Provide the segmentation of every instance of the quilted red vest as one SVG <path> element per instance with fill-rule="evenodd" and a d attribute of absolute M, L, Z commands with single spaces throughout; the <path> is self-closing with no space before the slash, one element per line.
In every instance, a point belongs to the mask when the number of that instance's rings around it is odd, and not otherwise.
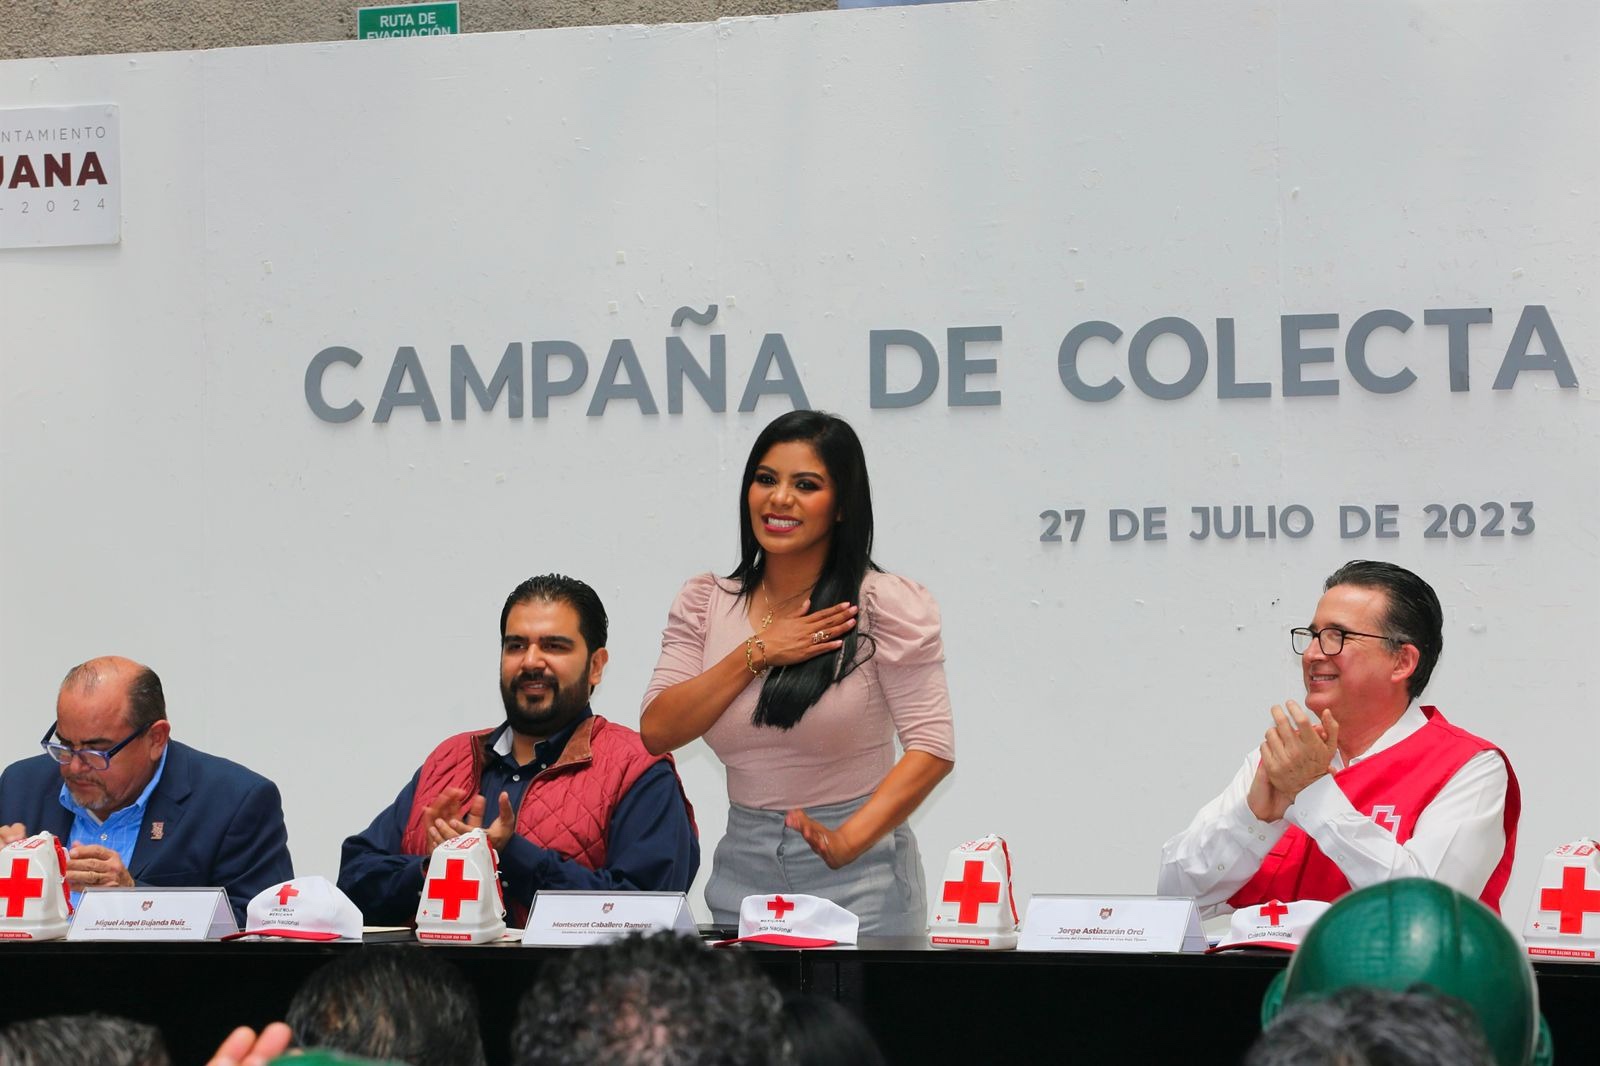
<path fill-rule="evenodd" d="M 662 759 L 672 762 L 671 755 L 650 755 L 636 732 L 593 714 L 577 726 L 557 761 L 535 776 L 524 791 L 517 813 L 516 832 L 536 845 L 550 849 L 592 870 L 604 866 L 610 817 L 621 798 L 645 771 Z M 447 787 L 462 788 L 470 797 L 479 794 L 480 773 L 487 756 L 487 739 L 493 729 L 458 734 L 439 744 L 422 766 L 401 846 L 406 854 L 425 855 L 430 851 L 423 822 L 427 805 Z M 693 811 L 685 796 L 685 803 L 693 827 Z M 492 821 L 494 809 L 491 802 L 485 821 Z"/>
<path fill-rule="evenodd" d="M 1504 761 L 1504 753 L 1486 741 L 1448 723 L 1435 707 L 1423 706 L 1428 723 L 1395 746 L 1334 774 L 1334 779 L 1356 810 L 1369 817 L 1382 816 L 1380 823 L 1393 829 L 1396 841 L 1402 845 L 1411 838 L 1419 815 L 1449 780 L 1472 757 L 1485 750 L 1495 750 Z M 1341 871 L 1300 828 L 1291 826 L 1262 862 L 1256 874 L 1227 901 L 1236 909 L 1273 900 L 1334 900 L 1352 888 Z M 1508 780 L 1504 812 L 1505 846 L 1501 857 L 1486 883 L 1479 899 L 1497 912 L 1511 869 L 1520 812 L 1520 787 L 1507 759 Z"/>

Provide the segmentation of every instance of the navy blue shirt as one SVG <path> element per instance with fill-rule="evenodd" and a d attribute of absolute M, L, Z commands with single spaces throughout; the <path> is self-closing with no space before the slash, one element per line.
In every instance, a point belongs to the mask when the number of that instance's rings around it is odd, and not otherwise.
<path fill-rule="evenodd" d="M 607 864 L 596 871 L 514 833 L 498 860 L 505 898 L 527 908 L 538 890 L 636 890 L 687 891 L 699 868 L 699 846 L 672 764 L 662 760 L 645 771 L 619 800 L 607 829 Z M 337 884 L 362 911 L 367 924 L 404 925 L 413 921 L 425 878 L 427 856 L 403 855 L 401 846 L 420 774 L 420 768 L 391 804 L 362 832 L 345 839 Z M 510 727 L 503 725 L 488 737 L 489 756 L 479 781 L 485 803 L 485 826 L 497 816 L 500 792 L 507 792 L 515 811 L 533 777 L 557 761 L 576 727 L 593 712 L 587 711 L 574 725 L 536 745 L 533 761 L 523 765 L 492 750 Z"/>

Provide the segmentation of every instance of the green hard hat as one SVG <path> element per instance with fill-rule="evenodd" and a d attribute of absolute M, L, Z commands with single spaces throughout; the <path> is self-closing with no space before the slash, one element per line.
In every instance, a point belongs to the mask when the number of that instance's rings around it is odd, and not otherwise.
<path fill-rule="evenodd" d="M 1311 928 L 1287 968 L 1274 979 L 1264 998 L 1260 1017 L 1265 1028 L 1284 1005 L 1358 985 L 1404 991 L 1419 983 L 1462 1001 L 1475 1014 L 1499 1066 L 1547 1066 L 1554 1060 L 1550 1034 L 1538 1008 L 1536 977 L 1522 947 L 1497 914 L 1479 902 L 1435 880 L 1409 878 L 1377 884 L 1341 897 Z"/>

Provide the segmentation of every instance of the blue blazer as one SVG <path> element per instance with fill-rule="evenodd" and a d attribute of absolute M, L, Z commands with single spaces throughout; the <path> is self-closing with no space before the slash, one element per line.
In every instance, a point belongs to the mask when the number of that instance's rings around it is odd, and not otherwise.
<path fill-rule="evenodd" d="M 279 790 L 272 781 L 238 764 L 169 739 L 167 759 L 160 782 L 149 798 L 128 870 L 138 884 L 165 887 L 224 887 L 242 929 L 247 905 L 256 894 L 293 876 Z M 57 763 L 43 754 L 11 764 L 0 776 L 0 825 L 21 822 L 31 834 L 47 829 L 69 845 L 74 816 L 58 801 L 62 781 Z"/>

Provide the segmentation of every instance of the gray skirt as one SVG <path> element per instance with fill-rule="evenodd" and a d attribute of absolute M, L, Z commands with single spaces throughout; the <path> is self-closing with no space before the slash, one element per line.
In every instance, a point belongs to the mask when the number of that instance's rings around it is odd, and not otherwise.
<path fill-rule="evenodd" d="M 711 875 L 704 894 L 716 924 L 735 927 L 744 897 L 775 892 L 801 893 L 827 898 L 860 917 L 860 935 L 891 936 L 922 935 L 926 930 L 927 899 L 922 865 L 914 833 L 903 823 L 855 861 L 839 870 L 831 870 L 798 833 L 784 825 L 785 812 L 730 805 L 726 833 L 715 849 Z M 834 828 L 865 803 L 868 796 L 849 801 L 805 809 L 813 819 Z"/>

